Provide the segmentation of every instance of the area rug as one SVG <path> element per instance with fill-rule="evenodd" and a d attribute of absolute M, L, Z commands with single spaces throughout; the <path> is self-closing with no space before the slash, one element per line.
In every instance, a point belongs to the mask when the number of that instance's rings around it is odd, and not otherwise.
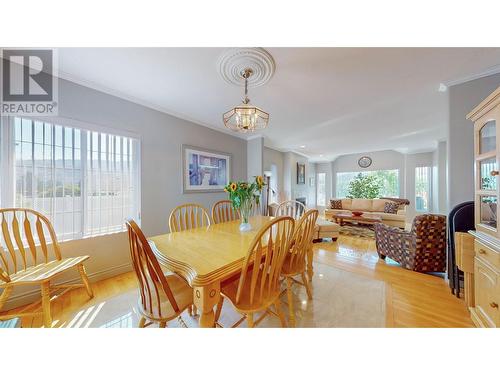
<path fill-rule="evenodd" d="M 293 286 L 294 308 L 296 315 L 297 327 L 384 327 L 386 320 L 385 283 L 380 281 L 367 278 L 316 262 L 313 283 L 313 299 L 309 302 L 304 288 L 299 285 Z M 81 328 L 93 327 L 106 328 L 126 328 L 137 327 L 139 319 L 137 312 L 137 290 L 131 290 L 126 293 L 121 294 L 103 301 L 93 300 L 79 310 L 59 319 L 55 322 L 54 327 Z M 232 308 L 230 304 L 226 302 L 222 311 L 220 322 L 223 326 L 228 327 L 238 320 L 239 316 Z M 260 322 L 259 327 L 280 327 L 279 319 L 271 315 Z M 185 313 L 181 316 L 188 327 L 198 327 L 198 317 L 192 317 Z M 288 310 L 286 294 L 282 298 L 282 306 L 288 320 Z M 167 326 L 172 327 L 181 327 L 180 321 L 174 320 Z M 245 321 L 240 327 L 246 327 Z"/>
<path fill-rule="evenodd" d="M 340 234 L 364 238 L 370 238 L 374 239 L 375 237 L 375 233 L 372 226 L 365 226 L 357 224 L 346 223 L 341 227 L 340 228 Z"/>

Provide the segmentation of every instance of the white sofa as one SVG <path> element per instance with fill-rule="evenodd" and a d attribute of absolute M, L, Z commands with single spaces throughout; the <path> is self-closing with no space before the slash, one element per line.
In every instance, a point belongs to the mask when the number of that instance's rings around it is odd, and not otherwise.
<path fill-rule="evenodd" d="M 394 227 L 405 228 L 406 216 L 406 205 L 401 205 L 397 213 L 395 214 L 384 212 L 385 202 L 392 202 L 391 200 L 383 199 L 347 199 L 341 199 L 342 203 L 342 209 L 333 209 L 329 208 L 325 209 L 325 216 L 328 220 L 332 218 L 333 214 L 341 212 L 346 212 L 359 211 L 365 213 L 375 214 L 381 217 L 383 223 Z"/>

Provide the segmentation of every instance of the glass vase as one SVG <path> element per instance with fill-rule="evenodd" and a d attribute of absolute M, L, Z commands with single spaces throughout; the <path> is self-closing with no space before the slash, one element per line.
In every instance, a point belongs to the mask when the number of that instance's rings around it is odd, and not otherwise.
<path fill-rule="evenodd" d="M 249 224 L 249 219 L 252 209 L 253 204 L 252 200 L 248 199 L 243 201 L 242 202 L 239 210 L 241 222 L 239 226 L 239 230 L 242 232 L 250 231 L 252 228 L 250 222 Z"/>

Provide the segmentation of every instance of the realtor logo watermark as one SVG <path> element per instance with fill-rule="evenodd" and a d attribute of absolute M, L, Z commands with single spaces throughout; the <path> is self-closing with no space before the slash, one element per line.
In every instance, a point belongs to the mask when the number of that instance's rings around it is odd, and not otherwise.
<path fill-rule="evenodd" d="M 1 84 L 0 97 L 0 115 L 38 116 L 53 116 L 58 114 L 58 91 L 57 78 L 54 74 L 57 70 L 57 55 L 55 49 L 0 48 L 0 80 Z"/>

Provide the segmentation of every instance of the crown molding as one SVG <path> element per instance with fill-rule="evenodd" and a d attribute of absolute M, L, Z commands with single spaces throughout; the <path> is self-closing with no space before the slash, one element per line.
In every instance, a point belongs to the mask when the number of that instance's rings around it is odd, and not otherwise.
<path fill-rule="evenodd" d="M 447 88 L 457 85 L 471 81 L 481 78 L 482 78 L 499 73 L 500 73 L 500 63 L 499 65 L 495 65 L 481 72 L 458 79 L 454 80 L 447 81 L 443 83 Z"/>
<path fill-rule="evenodd" d="M 200 121 L 182 113 L 176 112 L 155 104 L 124 93 L 118 90 L 112 89 L 103 85 L 101 85 L 92 81 L 85 80 L 62 71 L 58 71 L 54 75 L 59 78 L 73 83 L 82 86 L 122 99 L 174 117 L 186 121 L 209 128 L 216 131 L 241 139 L 247 140 L 249 138 L 243 134 L 233 132 L 227 128 L 227 130 L 211 124 Z"/>

